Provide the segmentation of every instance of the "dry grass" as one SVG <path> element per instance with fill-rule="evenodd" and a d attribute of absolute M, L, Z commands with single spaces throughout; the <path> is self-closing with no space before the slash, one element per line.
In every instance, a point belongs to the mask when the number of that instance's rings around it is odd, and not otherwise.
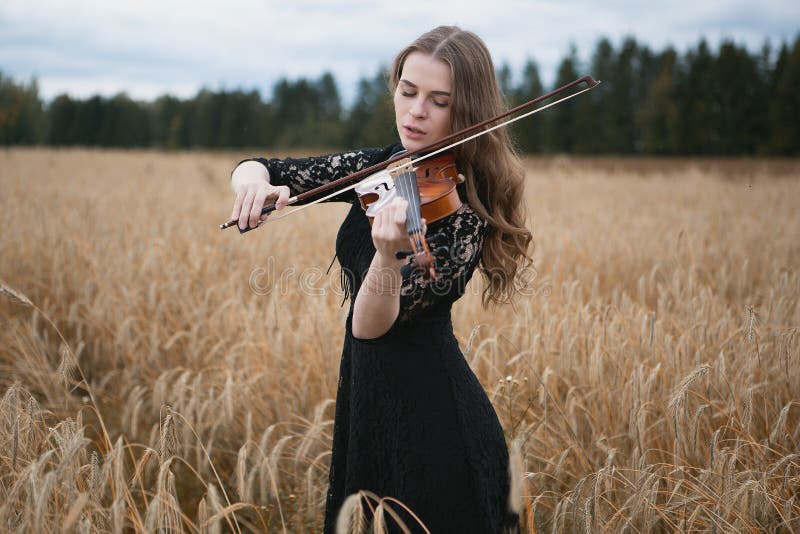
<path fill-rule="evenodd" d="M 325 275 L 344 206 L 322 206 L 242 237 L 215 228 L 229 215 L 231 199 L 226 177 L 240 154 L 15 150 L 0 151 L 0 251 L 0 318 L 0 529 L 14 531 L 320 531 L 326 489 L 334 396 L 344 315 L 335 275 Z M 528 192 L 536 244 L 534 290 L 512 307 L 482 311 L 477 283 L 454 310 L 454 324 L 468 360 L 491 396 L 515 453 L 523 526 L 529 532 L 800 531 L 800 211 L 800 162 L 647 160 L 549 158 L 529 162 Z M 391 517 L 391 500 L 373 501 L 382 518 Z M 340 522 L 366 531 L 357 512 Z"/>

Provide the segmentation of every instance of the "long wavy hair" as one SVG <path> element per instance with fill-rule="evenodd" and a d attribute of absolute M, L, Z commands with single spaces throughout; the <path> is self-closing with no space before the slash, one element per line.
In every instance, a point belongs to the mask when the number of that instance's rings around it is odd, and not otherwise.
<path fill-rule="evenodd" d="M 532 245 L 532 235 L 526 226 L 526 208 L 523 195 L 525 175 L 523 166 L 514 148 L 506 128 L 501 128 L 456 147 L 456 157 L 460 171 L 465 177 L 468 204 L 489 223 L 479 268 L 486 280 L 482 304 L 508 302 L 527 281 L 520 274 L 533 262 L 528 252 Z M 450 66 L 452 84 L 450 104 L 451 131 L 455 132 L 501 113 L 506 109 L 503 96 L 496 78 L 494 66 L 488 48 L 477 35 L 454 26 L 439 26 L 421 36 L 400 52 L 394 60 L 389 80 L 390 90 L 394 91 L 400 79 L 404 63 L 409 54 L 418 51 L 443 61 Z"/>

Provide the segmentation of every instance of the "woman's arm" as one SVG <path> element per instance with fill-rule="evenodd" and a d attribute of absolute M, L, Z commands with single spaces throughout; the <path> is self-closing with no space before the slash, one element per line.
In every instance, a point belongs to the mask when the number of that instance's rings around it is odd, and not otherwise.
<path fill-rule="evenodd" d="M 402 277 L 400 273 L 400 267 L 404 262 L 393 258 L 388 258 L 376 253 L 366 274 L 354 304 L 352 327 L 353 336 L 362 339 L 369 339 L 378 337 L 388 331 L 399 315 L 400 290 L 402 283 Z"/>
<path fill-rule="evenodd" d="M 258 186 L 266 182 L 276 187 L 286 186 L 286 198 L 308 191 L 389 158 L 401 146 L 397 144 L 382 148 L 367 148 L 348 152 L 301 158 L 253 158 L 241 161 L 232 174 L 232 185 L 235 192 L 244 187 L 241 209 L 237 211 L 235 204 L 233 219 L 238 219 L 240 228 L 252 227 L 267 218 L 259 214 L 264 205 L 264 200 L 275 200 L 279 209 L 286 205 L 284 197 L 273 188 L 259 189 Z M 329 200 L 352 202 L 356 200 L 355 194 L 351 190 Z M 299 205 L 314 199 L 310 198 L 296 204 Z"/>
<path fill-rule="evenodd" d="M 406 260 L 395 259 L 395 251 L 409 248 L 408 235 L 405 226 L 407 202 L 397 197 L 393 202 L 382 209 L 373 220 L 372 236 L 376 251 L 354 303 L 352 331 L 354 337 L 362 339 L 372 339 L 380 336 L 388 331 L 398 317 L 400 306 L 400 289 L 403 282 L 400 269 Z"/>

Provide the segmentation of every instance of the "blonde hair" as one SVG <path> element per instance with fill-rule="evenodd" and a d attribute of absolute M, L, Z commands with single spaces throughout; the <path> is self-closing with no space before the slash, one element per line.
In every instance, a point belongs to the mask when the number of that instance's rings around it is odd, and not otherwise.
<path fill-rule="evenodd" d="M 489 302 L 508 302 L 525 282 L 519 275 L 532 261 L 528 251 L 532 242 L 532 235 L 526 226 L 526 209 L 523 196 L 525 175 L 523 166 L 513 147 L 507 129 L 501 128 L 459 146 L 455 149 L 459 170 L 466 178 L 467 199 L 473 210 L 486 220 L 489 226 L 479 267 L 486 280 L 483 296 L 484 307 Z M 486 46 L 477 35 L 454 26 L 440 26 L 424 34 L 400 52 L 395 59 L 390 74 L 390 89 L 394 90 L 399 82 L 405 60 L 413 52 L 421 52 L 443 61 L 450 66 L 452 80 L 450 119 L 452 132 L 457 131 L 497 115 L 505 110 L 504 100 L 496 78 L 493 62 Z"/>

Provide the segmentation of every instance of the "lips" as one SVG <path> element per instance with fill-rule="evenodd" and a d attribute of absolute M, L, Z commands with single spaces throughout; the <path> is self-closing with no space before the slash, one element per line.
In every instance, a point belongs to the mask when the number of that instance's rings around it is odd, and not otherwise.
<path fill-rule="evenodd" d="M 408 124 L 403 125 L 404 132 L 408 137 L 413 138 L 418 138 L 422 137 L 427 134 L 425 131 L 418 128 L 412 125 Z"/>

